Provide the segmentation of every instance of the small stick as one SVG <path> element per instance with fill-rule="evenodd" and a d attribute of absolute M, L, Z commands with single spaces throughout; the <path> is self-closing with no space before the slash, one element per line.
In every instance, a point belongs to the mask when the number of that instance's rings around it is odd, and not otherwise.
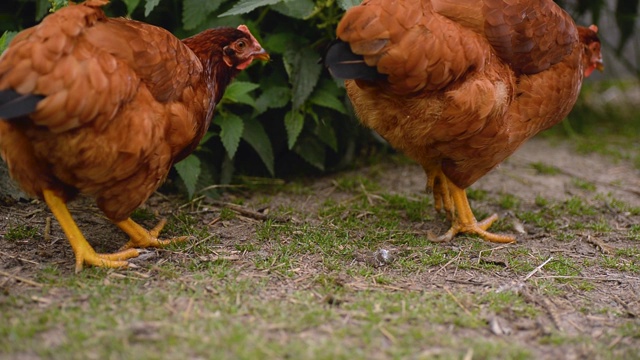
<path fill-rule="evenodd" d="M 456 256 L 439 268 L 434 274 L 435 275 L 437 274 L 448 266 L 455 261 L 458 260 L 461 255 L 462 251 L 460 251 Z"/>
<path fill-rule="evenodd" d="M 0 270 L 0 275 L 15 279 L 15 280 L 34 286 L 38 287 L 42 287 L 44 285 L 25 278 Z"/>
<path fill-rule="evenodd" d="M 397 345 L 397 339 L 387 330 L 384 327 L 380 325 L 379 327 L 378 325 L 379 330 L 383 335 L 386 338 L 392 343 L 395 345 L 396 343 Z"/>
<path fill-rule="evenodd" d="M 1 255 L 10 257 L 17 260 L 30 263 L 36 265 L 40 265 L 39 263 L 28 259 L 23 258 L 13 255 L 0 251 L 0 253 Z"/>
<path fill-rule="evenodd" d="M 548 259 L 529 273 L 520 281 L 514 280 L 507 284 L 505 284 L 496 289 L 496 293 L 502 292 L 506 290 L 519 290 L 523 288 L 526 281 L 536 273 L 542 269 L 545 265 L 553 259 L 553 257 L 549 257 Z"/>
<path fill-rule="evenodd" d="M 239 205 L 220 201 L 215 200 L 211 200 L 208 202 L 215 206 L 221 207 L 225 207 L 242 215 L 256 220 L 264 221 L 272 219 L 279 222 L 287 222 L 288 220 L 287 218 L 279 217 L 275 217 L 255 211 Z"/>
<path fill-rule="evenodd" d="M 45 242 L 50 243 L 51 241 L 51 218 L 49 215 L 47 218 L 46 216 L 45 222 L 44 235 L 43 235 Z"/>
<path fill-rule="evenodd" d="M 549 257 L 547 260 L 526 275 L 522 281 L 523 282 L 527 280 L 532 276 L 539 271 L 549 262 L 553 259 L 553 257 Z"/>
<path fill-rule="evenodd" d="M 468 309 L 458 300 L 455 296 L 446 286 L 442 286 L 443 289 L 451 296 L 454 301 L 459 307 L 463 309 L 463 310 L 468 316 L 472 316 L 472 315 Z"/>

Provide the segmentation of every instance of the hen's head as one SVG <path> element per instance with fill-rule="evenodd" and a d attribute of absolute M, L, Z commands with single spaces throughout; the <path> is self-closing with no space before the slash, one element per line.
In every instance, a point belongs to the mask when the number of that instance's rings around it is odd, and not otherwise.
<path fill-rule="evenodd" d="M 269 55 L 262 47 L 245 25 L 240 25 L 231 35 L 229 39 L 230 41 L 227 45 L 223 47 L 223 60 L 227 66 L 240 70 L 242 70 L 249 66 L 254 59 L 265 60 L 269 60 Z"/>
<path fill-rule="evenodd" d="M 584 76 L 587 77 L 595 70 L 603 71 L 604 68 L 601 51 L 601 45 L 600 40 L 597 34 L 598 28 L 595 24 L 588 27 L 578 27 L 579 37 L 584 49 L 584 55 L 583 59 L 584 63 Z"/>

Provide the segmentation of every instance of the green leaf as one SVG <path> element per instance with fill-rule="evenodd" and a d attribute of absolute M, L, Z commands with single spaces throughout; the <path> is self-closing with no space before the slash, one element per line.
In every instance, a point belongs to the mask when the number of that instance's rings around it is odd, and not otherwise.
<path fill-rule="evenodd" d="M 50 12 L 54 12 L 64 7 L 68 6 L 69 2 L 68 0 L 48 0 L 51 5 L 51 9 L 49 9 Z M 43 0 L 38 0 L 41 1 Z"/>
<path fill-rule="evenodd" d="M 214 118 L 214 123 L 221 127 L 220 137 L 224 147 L 231 159 L 235 156 L 244 128 L 244 123 L 242 118 L 234 114 L 227 113 L 223 116 L 219 115 Z"/>
<path fill-rule="evenodd" d="M 283 0 L 240 0 L 231 9 L 218 16 L 223 16 L 238 15 L 247 13 L 259 7 L 277 4 Z"/>
<path fill-rule="evenodd" d="M 323 143 L 330 147 L 333 151 L 338 152 L 338 143 L 336 134 L 334 128 L 330 126 L 330 124 L 323 122 L 319 122 L 314 132 Z"/>
<path fill-rule="evenodd" d="M 200 146 L 204 144 L 212 138 L 219 135 L 218 133 L 211 131 L 207 131 L 209 132 L 205 133 L 201 140 L 200 139 L 199 146 Z"/>
<path fill-rule="evenodd" d="M 275 161 L 272 146 L 269 137 L 261 123 L 254 118 L 245 121 L 244 125 L 245 125 L 242 137 L 246 142 L 250 144 L 260 157 L 268 170 L 273 177 L 275 175 L 274 164 Z"/>
<path fill-rule="evenodd" d="M 361 0 L 338 0 L 337 2 L 341 9 L 346 10 L 347 10 L 352 7 L 355 6 L 359 5 L 361 2 Z"/>
<path fill-rule="evenodd" d="M 145 5 L 145 17 L 148 17 L 152 10 L 159 4 L 160 0 L 146 0 Z"/>
<path fill-rule="evenodd" d="M 304 124 L 304 117 L 299 110 L 290 110 L 285 116 L 284 121 L 288 139 L 288 143 L 289 149 L 293 148 L 303 128 Z"/>
<path fill-rule="evenodd" d="M 49 11 L 52 6 L 51 2 L 48 0 L 37 0 L 35 1 L 36 9 L 35 20 L 38 21 L 40 20 L 49 13 Z"/>
<path fill-rule="evenodd" d="M 202 24 L 204 22 L 208 15 L 215 11 L 220 7 L 222 0 L 208 0 L 204 1 L 200 0 L 184 0 L 182 18 L 183 26 L 185 30 L 191 30 Z"/>
<path fill-rule="evenodd" d="M 293 46 L 291 45 L 299 42 L 299 36 L 293 32 L 289 33 L 289 32 L 284 33 L 280 32 L 271 35 L 267 37 L 264 43 L 264 48 L 269 49 L 269 53 L 274 54 L 282 54 Z"/>
<path fill-rule="evenodd" d="M 0 54 L 6 50 L 6 49 L 9 45 L 11 41 L 18 33 L 19 32 L 11 31 L 5 31 L 1 37 L 0 38 Z"/>
<path fill-rule="evenodd" d="M 292 101 L 294 109 L 298 109 L 307 99 L 312 92 L 318 81 L 321 71 L 321 66 L 318 64 L 319 54 L 309 48 L 304 48 L 300 49 L 292 49 L 285 51 L 283 61 L 292 86 L 293 97 Z"/>
<path fill-rule="evenodd" d="M 195 155 L 191 154 L 180 162 L 174 165 L 175 168 L 186 187 L 188 194 L 189 198 L 191 198 L 195 192 L 196 186 L 201 170 L 201 162 Z"/>
<path fill-rule="evenodd" d="M 272 6 L 272 9 L 286 16 L 291 17 L 297 19 L 305 19 L 313 13 L 315 5 L 313 1 L 309 0 L 285 0 L 282 2 Z"/>
<path fill-rule="evenodd" d="M 343 114 L 348 114 L 347 110 L 341 100 L 330 92 L 320 89 L 316 89 L 308 100 L 313 104 L 323 107 L 329 108 L 337 111 Z"/>
<path fill-rule="evenodd" d="M 140 2 L 140 0 L 122 0 L 125 4 L 127 8 L 127 16 L 130 16 L 135 10 L 139 4 Z"/>
<path fill-rule="evenodd" d="M 270 108 L 281 108 L 287 105 L 291 98 L 291 88 L 284 86 L 274 86 L 265 90 L 256 100 L 255 108 L 257 109 L 258 113 L 262 113 Z"/>
<path fill-rule="evenodd" d="M 255 102 L 254 98 L 249 95 L 250 92 L 258 88 L 260 85 L 253 83 L 249 82 L 235 81 L 229 85 L 225 91 L 223 98 L 234 103 L 241 103 L 246 104 L 251 106 L 255 106 Z"/>
<path fill-rule="evenodd" d="M 300 141 L 295 147 L 294 152 L 301 156 L 307 162 L 320 170 L 324 171 L 325 167 L 326 153 L 326 148 L 315 139 L 311 138 L 305 138 L 304 141 Z"/>

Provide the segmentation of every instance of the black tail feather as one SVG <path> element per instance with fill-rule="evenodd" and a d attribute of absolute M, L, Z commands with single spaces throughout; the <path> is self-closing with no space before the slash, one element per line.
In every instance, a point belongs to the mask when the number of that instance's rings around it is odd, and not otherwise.
<path fill-rule="evenodd" d="M 9 89 L 0 91 L 0 118 L 2 119 L 9 120 L 27 115 L 35 111 L 37 104 L 45 97 L 40 95 L 26 94 L 21 94 Z"/>
<path fill-rule="evenodd" d="M 333 41 L 328 48 L 323 59 L 323 63 L 334 77 L 342 79 L 354 79 L 374 81 L 386 79 L 386 75 L 379 73 L 375 67 L 368 66 L 364 61 L 363 57 L 352 52 L 349 44 L 338 39 Z"/>

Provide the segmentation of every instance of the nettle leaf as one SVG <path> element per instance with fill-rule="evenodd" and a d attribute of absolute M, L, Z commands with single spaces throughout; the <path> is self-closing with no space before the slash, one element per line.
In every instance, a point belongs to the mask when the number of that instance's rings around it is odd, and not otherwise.
<path fill-rule="evenodd" d="M 271 35 L 267 37 L 264 43 L 264 48 L 269 49 L 269 53 L 276 54 L 282 54 L 286 51 L 291 48 L 291 44 L 295 44 L 299 40 L 299 36 L 293 32 L 279 32 Z"/>
<path fill-rule="evenodd" d="M 299 136 L 302 131 L 304 124 L 304 117 L 299 110 L 290 110 L 285 116 L 284 121 L 288 139 L 288 143 L 289 149 L 293 148 Z"/>
<path fill-rule="evenodd" d="M 275 175 L 274 164 L 274 155 L 270 139 L 262 124 L 256 118 L 252 118 L 245 121 L 244 125 L 245 125 L 242 137 L 246 142 L 250 144 L 260 157 L 268 170 L 273 177 Z"/>
<path fill-rule="evenodd" d="M 184 30 L 190 30 L 195 28 L 204 22 L 208 15 L 215 11 L 220 7 L 222 0 L 209 0 L 205 1 L 199 0 L 183 0 L 183 8 L 182 19 Z"/>
<path fill-rule="evenodd" d="M 265 91 L 257 98 L 256 102 L 255 107 L 259 113 L 263 113 L 265 111 L 270 108 L 281 108 L 287 105 L 291 98 L 291 88 L 284 86 L 275 86 L 264 90 Z"/>
<path fill-rule="evenodd" d="M 309 101 L 313 104 L 335 110 L 343 114 L 348 114 L 347 110 L 342 101 L 335 95 L 328 91 L 321 89 L 317 89 L 313 93 L 309 99 Z"/>
<path fill-rule="evenodd" d="M 310 0 L 284 0 L 284 1 L 273 6 L 272 5 L 272 9 L 286 16 L 291 17 L 297 19 L 305 19 L 313 13 L 315 6 L 314 2 Z"/>
<path fill-rule="evenodd" d="M 355 6 L 359 5 L 361 2 L 361 0 L 338 0 L 337 2 L 341 9 L 346 10 L 347 10 L 352 7 Z"/>
<path fill-rule="evenodd" d="M 249 82 L 235 81 L 229 85 L 225 91 L 223 98 L 234 103 L 241 103 L 246 104 L 251 106 L 255 106 L 255 101 L 253 97 L 249 93 L 259 87 L 259 85 L 254 83 Z"/>
<path fill-rule="evenodd" d="M 322 142 L 331 148 L 334 152 L 338 152 L 338 142 L 334 127 L 329 126 L 331 125 L 322 121 L 318 123 L 314 132 Z"/>
<path fill-rule="evenodd" d="M 149 16 L 149 15 L 155 7 L 159 4 L 160 0 L 146 0 L 145 5 L 145 17 Z"/>
<path fill-rule="evenodd" d="M 310 164 L 319 169 L 325 171 L 326 149 L 317 139 L 311 138 L 305 138 L 304 141 L 300 141 L 295 147 L 294 152 L 300 156 L 306 161 Z"/>
<path fill-rule="evenodd" d="M 6 50 L 6 49 L 9 45 L 11 41 L 18 33 L 19 32 L 11 31 L 5 31 L 1 37 L 0 38 L 0 54 Z"/>
<path fill-rule="evenodd" d="M 279 3 L 284 0 L 239 0 L 232 8 L 218 16 L 224 16 L 237 15 L 244 14 L 250 12 L 255 9 L 263 6 L 272 5 Z"/>
<path fill-rule="evenodd" d="M 122 0 L 125 4 L 127 8 L 127 16 L 130 16 L 135 10 L 139 4 L 140 2 L 140 0 Z"/>
<path fill-rule="evenodd" d="M 51 7 L 50 12 L 54 12 L 64 7 L 68 6 L 69 2 L 68 0 L 48 0 L 51 5 Z"/>
<path fill-rule="evenodd" d="M 285 51 L 283 59 L 285 67 L 292 85 L 292 90 L 293 96 L 292 101 L 294 109 L 298 109 L 307 99 L 312 92 L 317 83 L 322 69 L 318 62 L 320 55 L 310 48 L 303 48 L 299 49 L 292 49 Z"/>
<path fill-rule="evenodd" d="M 213 131 L 207 131 L 209 132 L 205 133 L 199 143 L 199 146 L 201 146 L 204 144 L 212 138 L 219 135 L 219 134 Z"/>
<path fill-rule="evenodd" d="M 38 21 L 40 20 L 49 13 L 49 9 L 53 6 L 49 0 L 36 0 L 35 3 L 36 3 L 36 7 L 35 20 Z"/>
<path fill-rule="evenodd" d="M 196 185 L 201 172 L 201 162 L 195 155 L 191 154 L 180 162 L 174 165 L 175 168 L 186 187 L 188 194 L 189 198 L 192 198 L 194 193 L 196 189 Z"/>
<path fill-rule="evenodd" d="M 223 116 L 217 116 L 213 122 L 221 127 L 220 137 L 223 145 L 228 154 L 231 159 L 235 156 L 244 128 L 244 120 L 235 114 L 227 113 Z"/>

